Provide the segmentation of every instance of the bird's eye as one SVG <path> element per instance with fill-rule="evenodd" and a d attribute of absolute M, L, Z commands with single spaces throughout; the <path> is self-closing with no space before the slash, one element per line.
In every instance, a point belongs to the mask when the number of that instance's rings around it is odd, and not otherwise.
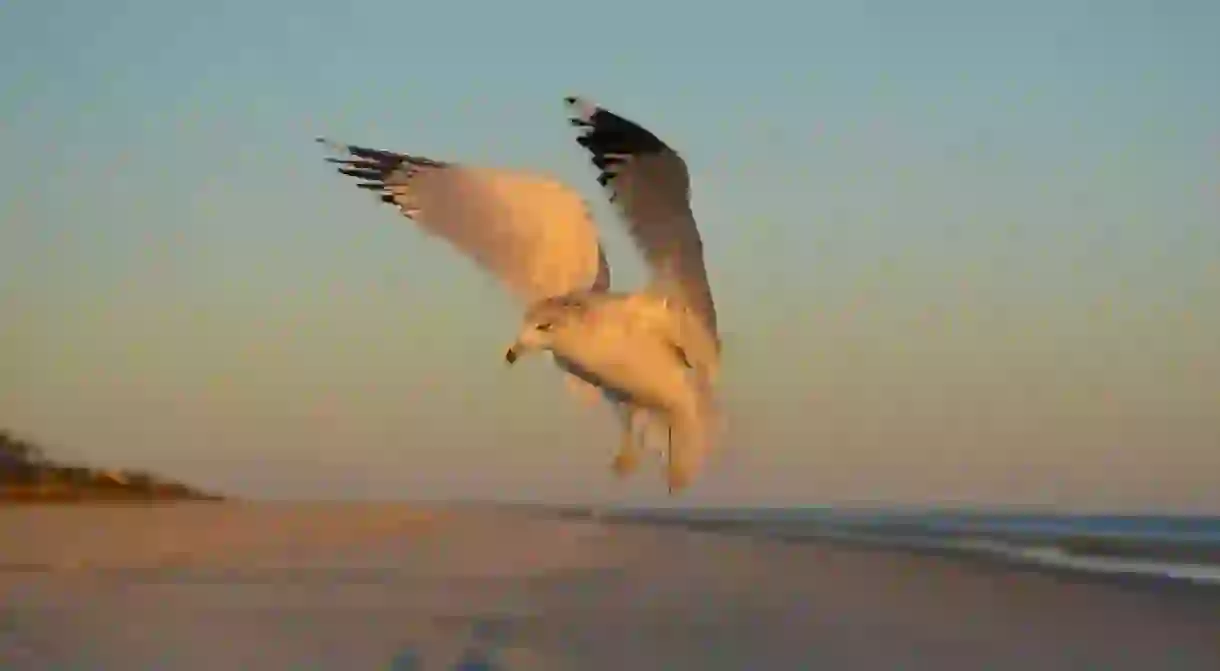
<path fill-rule="evenodd" d="M 545 323 L 540 323 L 536 325 L 536 330 L 543 332 L 549 332 L 553 328 L 553 324 L 549 322 L 543 322 Z"/>

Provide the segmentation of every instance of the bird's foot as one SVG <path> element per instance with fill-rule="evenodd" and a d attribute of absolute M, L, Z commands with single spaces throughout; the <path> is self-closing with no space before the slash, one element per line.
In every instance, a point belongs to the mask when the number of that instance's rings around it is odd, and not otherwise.
<path fill-rule="evenodd" d="M 615 456 L 612 462 L 612 468 L 618 478 L 625 478 L 633 474 L 639 468 L 639 456 L 636 450 L 633 449 L 629 450 L 625 449 L 619 451 Z"/>
<path fill-rule="evenodd" d="M 666 469 L 666 478 L 669 494 L 674 495 L 687 487 L 691 481 L 691 475 L 683 468 L 676 467 L 672 464 Z"/>

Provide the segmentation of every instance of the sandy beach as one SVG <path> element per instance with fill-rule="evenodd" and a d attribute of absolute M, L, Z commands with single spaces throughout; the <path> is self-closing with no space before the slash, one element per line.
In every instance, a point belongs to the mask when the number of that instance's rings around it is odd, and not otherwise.
<path fill-rule="evenodd" d="M 0 507 L 0 669 L 376 669 L 393 671 L 479 669 L 1151 669 L 1212 671 L 1220 667 L 1220 601 L 1216 591 L 1125 585 L 906 553 L 743 538 L 669 527 L 610 524 L 509 511 L 433 509 L 391 504 L 197 504 Z"/>

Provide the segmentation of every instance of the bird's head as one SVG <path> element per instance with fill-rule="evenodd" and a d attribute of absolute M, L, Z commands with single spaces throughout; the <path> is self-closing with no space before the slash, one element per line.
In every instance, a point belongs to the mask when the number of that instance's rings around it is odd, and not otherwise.
<path fill-rule="evenodd" d="M 555 345 L 568 333 L 581 322 L 587 307 L 578 300 L 568 297 L 547 298 L 531 306 L 525 313 L 515 341 L 506 351 L 505 360 L 509 365 L 513 364 L 522 356 L 531 352 L 554 349 Z"/>

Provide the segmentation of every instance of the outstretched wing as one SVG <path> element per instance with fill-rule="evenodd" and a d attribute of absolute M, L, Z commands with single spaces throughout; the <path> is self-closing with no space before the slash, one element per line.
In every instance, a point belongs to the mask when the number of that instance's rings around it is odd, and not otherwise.
<path fill-rule="evenodd" d="M 498 278 L 512 293 L 527 302 L 584 289 L 606 290 L 609 284 L 609 268 L 585 203 L 577 193 L 550 178 L 522 171 L 475 167 L 353 145 L 337 144 L 318 138 L 323 143 L 347 156 L 326 159 L 340 166 L 339 172 L 362 180 L 357 186 L 374 192 L 430 234 L 439 236 Z"/>
<path fill-rule="evenodd" d="M 687 166 L 679 154 L 646 129 L 605 109 L 576 97 L 565 99 L 572 110 L 571 124 L 584 130 L 576 141 L 590 153 L 592 162 L 599 170 L 598 180 L 626 220 L 628 231 L 652 271 L 654 289 L 694 312 L 719 351 L 719 339 L 715 307 L 705 269 L 702 242 L 690 204 L 690 187 Z"/>

